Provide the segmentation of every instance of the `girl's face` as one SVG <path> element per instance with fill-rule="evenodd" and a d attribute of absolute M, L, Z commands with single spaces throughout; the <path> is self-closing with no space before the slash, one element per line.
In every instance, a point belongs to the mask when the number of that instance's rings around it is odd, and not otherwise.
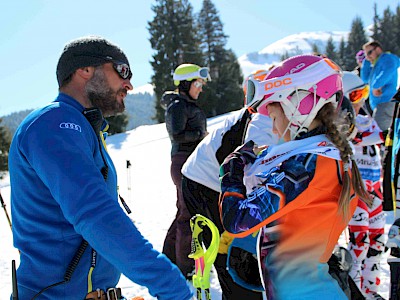
<path fill-rule="evenodd" d="M 191 83 L 190 88 L 188 93 L 192 98 L 193 99 L 197 100 L 199 96 L 199 95 L 202 91 L 202 87 L 205 83 L 206 82 L 202 79 L 197 79 L 197 80 Z"/>
<path fill-rule="evenodd" d="M 291 140 L 290 135 L 290 131 L 288 128 L 289 124 L 289 120 L 288 119 L 285 115 L 281 106 L 279 103 L 272 103 L 267 105 L 267 108 L 269 116 L 272 119 L 273 123 L 273 133 L 276 134 L 286 142 Z"/>

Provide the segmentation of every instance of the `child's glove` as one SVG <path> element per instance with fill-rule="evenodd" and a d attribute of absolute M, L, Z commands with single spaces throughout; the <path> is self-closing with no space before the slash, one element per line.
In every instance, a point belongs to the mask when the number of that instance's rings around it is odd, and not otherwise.
<path fill-rule="evenodd" d="M 257 155 L 254 153 L 254 149 L 255 145 L 254 141 L 251 140 L 246 143 L 236 148 L 234 152 L 239 154 L 242 160 L 245 165 L 252 163 L 256 160 Z"/>
<path fill-rule="evenodd" d="M 245 144 L 238 147 L 235 151 L 228 155 L 224 161 L 221 166 L 220 175 L 223 179 L 225 176 L 229 176 L 229 181 L 234 182 L 242 182 L 244 173 L 243 170 L 246 164 L 252 163 L 255 161 L 256 157 L 255 153 L 253 152 L 254 142 L 250 141 Z"/>

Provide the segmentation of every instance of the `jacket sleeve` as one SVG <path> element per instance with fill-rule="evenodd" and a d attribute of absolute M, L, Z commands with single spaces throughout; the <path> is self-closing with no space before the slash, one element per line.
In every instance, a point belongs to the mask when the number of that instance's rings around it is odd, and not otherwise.
<path fill-rule="evenodd" d="M 217 159 L 217 161 L 221 164 L 228 155 L 235 150 L 235 148 L 239 146 L 243 142 L 245 134 L 245 130 L 247 125 L 250 121 L 250 112 L 246 109 L 240 119 L 233 125 L 228 129 L 222 138 L 221 145 L 217 150 L 215 155 Z"/>
<path fill-rule="evenodd" d="M 360 72 L 360 76 L 364 83 L 369 84 L 370 75 L 372 67 L 371 68 L 371 64 L 368 60 L 364 59 L 362 64 Z"/>
<path fill-rule="evenodd" d="M 274 168 L 265 175 L 264 182 L 261 186 L 256 187 L 251 193 L 246 196 L 243 191 L 244 185 L 238 180 L 231 180 L 229 175 L 222 177 L 221 186 L 222 194 L 220 206 L 221 218 L 225 229 L 234 236 L 243 237 L 248 235 L 258 230 L 263 226 L 268 224 L 274 221 L 292 209 L 285 205 L 294 200 L 302 192 L 306 189 L 310 180 L 309 174 L 301 164 L 291 161 L 285 167 L 285 163 L 279 168 Z"/>
<path fill-rule="evenodd" d="M 110 192 L 94 160 L 95 142 L 94 133 L 84 117 L 77 114 L 69 118 L 61 111 L 59 116 L 48 118 L 35 123 L 27 132 L 21 150 L 44 183 L 48 188 L 61 209 L 63 216 L 74 228 L 97 252 L 133 281 L 148 288 L 151 295 L 160 299 L 170 300 L 175 299 L 190 299 L 191 292 L 178 268 L 171 263 L 164 255 L 156 251 L 153 247 L 141 234 L 127 215 L 123 212 L 114 196 Z M 60 129 L 60 120 L 68 119 L 70 123 L 81 124 L 81 130 Z"/>
<path fill-rule="evenodd" d="M 195 142 L 199 140 L 204 136 L 204 132 L 202 132 L 201 128 L 187 129 L 186 125 L 188 121 L 187 109 L 186 104 L 182 101 L 178 101 L 173 104 L 168 108 L 167 115 L 167 129 L 170 136 L 172 140 L 180 143 L 191 142 Z"/>

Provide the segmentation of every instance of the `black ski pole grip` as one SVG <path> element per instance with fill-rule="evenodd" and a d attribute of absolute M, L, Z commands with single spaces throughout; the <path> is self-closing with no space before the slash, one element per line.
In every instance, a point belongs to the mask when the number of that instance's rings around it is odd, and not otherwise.
<path fill-rule="evenodd" d="M 16 271 L 15 260 L 12 260 L 12 300 L 17 300 L 19 299 L 18 292 L 17 280 Z"/>

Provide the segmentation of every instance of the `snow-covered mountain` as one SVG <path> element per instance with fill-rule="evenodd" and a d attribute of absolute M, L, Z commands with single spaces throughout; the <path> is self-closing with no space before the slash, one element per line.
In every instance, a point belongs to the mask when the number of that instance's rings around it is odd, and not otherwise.
<path fill-rule="evenodd" d="M 240 65 L 244 76 L 247 76 L 254 71 L 261 69 L 268 69 L 270 66 L 278 64 L 281 60 L 282 55 L 287 55 L 291 56 L 301 54 L 312 53 L 314 44 L 322 54 L 326 48 L 327 42 L 331 36 L 336 49 L 338 49 L 342 38 L 347 42 L 348 32 L 338 31 L 324 32 L 326 31 L 319 31 L 317 32 L 304 32 L 288 36 L 269 45 L 257 52 L 252 52 L 241 56 L 237 59 Z"/>

